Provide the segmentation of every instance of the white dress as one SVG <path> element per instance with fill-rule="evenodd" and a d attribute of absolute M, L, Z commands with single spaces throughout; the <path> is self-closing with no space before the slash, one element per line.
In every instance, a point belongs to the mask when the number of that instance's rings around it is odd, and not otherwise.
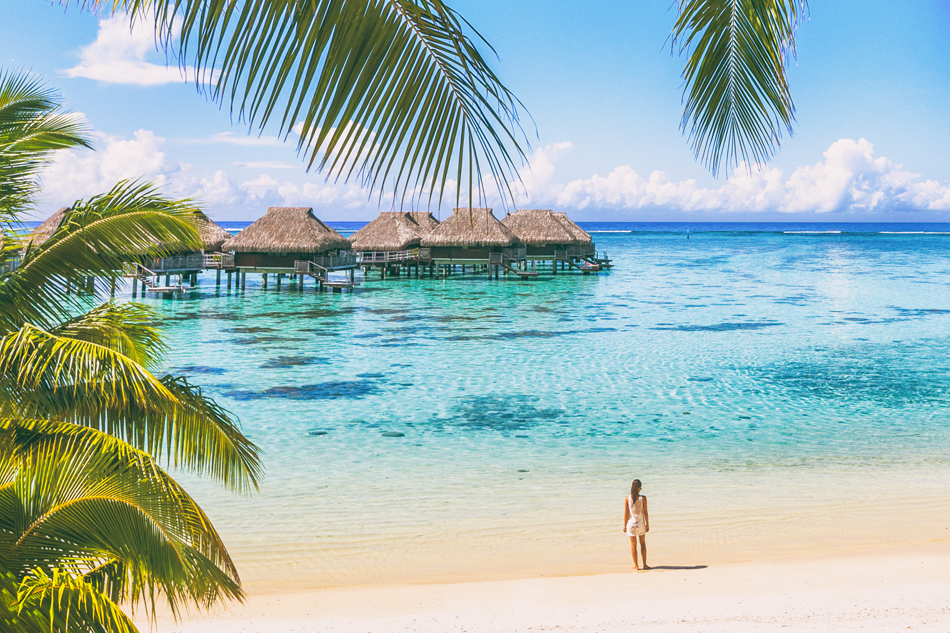
<path fill-rule="evenodd" d="M 643 502 L 644 498 L 641 494 L 634 503 L 631 496 L 627 496 L 627 504 L 630 514 L 626 527 L 626 534 L 631 537 L 643 535 L 646 533 L 646 522 L 643 510 Z"/>

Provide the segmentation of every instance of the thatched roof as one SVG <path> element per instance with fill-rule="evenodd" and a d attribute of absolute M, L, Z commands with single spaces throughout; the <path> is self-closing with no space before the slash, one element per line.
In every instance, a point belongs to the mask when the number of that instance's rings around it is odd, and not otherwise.
<path fill-rule="evenodd" d="M 419 226 L 424 234 L 428 234 L 440 226 L 440 222 L 433 216 L 431 212 L 425 211 L 415 211 L 408 213 Z"/>
<path fill-rule="evenodd" d="M 407 249 L 413 246 L 417 246 L 425 233 L 408 212 L 381 212 L 378 217 L 355 233 L 349 238 L 355 250 L 364 252 L 373 251 L 398 251 Z"/>
<path fill-rule="evenodd" d="M 43 222 L 28 235 L 24 240 L 24 245 L 32 243 L 34 247 L 38 247 L 50 238 L 59 227 L 63 220 L 66 211 L 68 211 L 68 207 L 63 207 L 58 210 Z"/>
<path fill-rule="evenodd" d="M 239 252 L 313 253 L 318 253 L 338 249 L 350 249 L 351 243 L 314 216 L 311 207 L 269 207 L 266 214 L 241 232 L 224 243 L 221 249 Z"/>
<path fill-rule="evenodd" d="M 202 211 L 194 211 L 194 217 L 195 225 L 203 243 L 203 250 L 208 251 L 219 251 L 224 243 L 232 237 L 230 233 L 211 220 Z"/>
<path fill-rule="evenodd" d="M 553 212 L 553 216 L 574 236 L 577 244 L 592 244 L 592 236 L 584 230 L 567 216 L 566 212 Z"/>
<path fill-rule="evenodd" d="M 524 209 L 507 215 L 501 222 L 513 231 L 520 241 L 526 244 L 541 246 L 551 244 L 572 244 L 576 242 L 574 235 L 554 216 L 552 210 L 534 209 Z"/>
<path fill-rule="evenodd" d="M 468 247 L 495 246 L 507 247 L 519 243 L 517 236 L 507 227 L 495 218 L 490 208 L 455 208 L 453 214 L 421 241 L 422 246 Z"/>

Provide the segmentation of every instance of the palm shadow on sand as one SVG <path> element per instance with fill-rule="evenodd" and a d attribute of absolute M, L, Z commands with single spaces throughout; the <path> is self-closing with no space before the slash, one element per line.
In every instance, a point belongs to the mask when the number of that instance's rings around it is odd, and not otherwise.
<path fill-rule="evenodd" d="M 651 566 L 649 570 L 694 570 L 705 569 L 709 566 L 705 565 L 682 566 L 668 565 L 659 565 L 657 566 Z"/>

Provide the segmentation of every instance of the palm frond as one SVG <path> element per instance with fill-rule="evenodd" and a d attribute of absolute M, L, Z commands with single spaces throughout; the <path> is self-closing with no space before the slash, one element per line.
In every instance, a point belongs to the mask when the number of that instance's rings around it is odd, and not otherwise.
<path fill-rule="evenodd" d="M 32 205 L 38 189 L 37 175 L 50 159 L 53 151 L 77 146 L 90 147 L 86 128 L 73 116 L 61 110 L 60 95 L 26 71 L 5 71 L 0 68 L 0 224 L 18 220 L 21 213 Z"/>
<path fill-rule="evenodd" d="M 307 157 L 308 168 L 316 167 L 330 177 L 356 180 L 381 196 L 391 186 L 395 200 L 412 194 L 413 187 L 426 187 L 441 202 L 448 180 L 458 179 L 457 201 L 482 197 L 482 176 L 492 175 L 504 200 L 513 200 L 511 188 L 525 154 L 519 143 L 521 103 L 502 83 L 478 50 L 489 45 L 463 17 L 440 0 L 243 0 L 232 2 L 206 2 L 202 0 L 93 0 L 91 6 L 126 10 L 135 18 L 155 21 L 158 39 L 172 50 L 175 20 L 181 20 L 179 59 L 194 61 L 197 82 L 219 103 L 229 103 L 233 114 L 262 131 L 270 121 L 279 121 L 279 133 L 285 138 L 300 125 L 298 151 Z"/>
<path fill-rule="evenodd" d="M 117 604 L 99 591 L 85 578 L 74 576 L 63 570 L 54 569 L 48 574 L 40 569 L 35 569 L 18 586 L 16 607 L 19 613 L 37 611 L 48 614 L 50 629 L 68 633 L 100 632 L 105 633 L 139 633 L 132 621 Z"/>
<path fill-rule="evenodd" d="M 155 367 L 159 361 L 163 359 L 167 349 L 156 328 L 159 317 L 151 308 L 141 304 L 108 302 L 90 310 L 53 328 L 50 333 L 59 337 L 90 342 L 112 350 L 149 369 Z"/>
<path fill-rule="evenodd" d="M 688 51 L 687 63 L 683 73 L 685 81 L 685 107 L 680 129 L 687 133 L 696 157 L 716 176 L 723 166 L 737 165 L 740 160 L 750 165 L 767 162 L 780 148 L 783 127 L 791 135 L 795 118 L 795 108 L 787 81 L 786 67 L 795 50 L 795 38 L 798 26 L 807 8 L 807 0 L 681 0 L 679 15 L 672 34 L 674 45 L 679 44 L 680 53 Z"/>
<path fill-rule="evenodd" d="M 191 200 L 174 200 L 160 194 L 155 184 L 121 181 L 110 192 L 77 203 L 68 211 L 56 232 L 40 246 L 28 245 L 21 264 L 0 282 L 0 333 L 18 328 L 24 321 L 49 328 L 88 307 L 88 297 L 72 291 L 87 287 L 88 279 L 96 279 L 92 294 L 100 298 L 106 298 L 110 282 L 122 276 L 123 263 L 144 255 L 160 256 L 175 250 L 201 250 L 202 244 L 193 222 L 194 204 Z"/>
<path fill-rule="evenodd" d="M 61 337 L 28 325 L 0 339 L 0 414 L 65 420 L 108 432 L 178 467 L 209 475 L 233 489 L 244 490 L 257 487 L 261 472 L 258 449 L 242 435 L 229 414 L 184 380 L 170 377 L 160 380 L 123 354 L 95 342 Z"/>
<path fill-rule="evenodd" d="M 220 538 L 203 511 L 185 491 L 155 463 L 149 455 L 105 433 L 72 425 L 39 420 L 1 419 L 0 428 L 0 462 L 13 462 L 17 469 L 11 485 L 0 486 L 0 534 L 10 537 L 0 540 L 0 556 L 11 571 L 25 577 L 39 569 L 51 574 L 57 567 L 86 578 L 92 587 L 116 601 L 145 602 L 152 612 L 162 594 L 174 612 L 186 601 L 206 607 L 224 598 L 242 598 L 237 573 Z"/>

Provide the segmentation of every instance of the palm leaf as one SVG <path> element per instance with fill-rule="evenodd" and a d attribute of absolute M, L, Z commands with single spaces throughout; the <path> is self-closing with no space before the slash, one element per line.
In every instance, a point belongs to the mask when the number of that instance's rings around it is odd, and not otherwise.
<path fill-rule="evenodd" d="M 159 317 L 152 309 L 144 305 L 131 303 L 119 304 L 111 302 L 99 306 L 52 329 L 51 334 L 65 338 L 90 342 L 111 349 L 128 358 L 133 362 L 148 368 L 154 367 L 164 356 L 167 350 L 155 326 Z"/>
<path fill-rule="evenodd" d="M 138 629 L 118 605 L 99 591 L 86 579 L 74 576 L 63 570 L 55 569 L 49 574 L 37 568 L 19 584 L 16 605 L 18 613 L 36 611 L 49 614 L 50 629 L 70 633 L 100 632 L 105 633 L 137 633 Z"/>
<path fill-rule="evenodd" d="M 51 574 L 57 567 L 86 578 L 97 591 L 102 591 L 113 600 L 136 603 L 144 599 L 151 611 L 162 594 L 175 612 L 185 600 L 206 607 L 224 598 L 242 598 L 236 571 L 218 534 L 200 507 L 173 479 L 161 470 L 149 455 L 107 434 L 69 424 L 36 420 L 0 419 L 0 460 L 17 466 L 11 481 L 0 481 L 0 549 L 0 556 L 7 568 L 25 578 L 38 569 Z"/>
<path fill-rule="evenodd" d="M 111 433 L 156 456 L 167 460 L 175 466 L 210 475 L 233 489 L 244 490 L 257 486 L 261 473 L 258 449 L 240 433 L 229 414 L 182 379 L 167 378 L 160 381 L 125 355 L 93 341 L 65 338 L 28 325 L 0 339 L 0 414 L 67 420 Z"/>
<path fill-rule="evenodd" d="M 62 111 L 58 94 L 25 71 L 4 71 L 0 68 L 0 224 L 16 220 L 18 214 L 31 205 L 37 192 L 37 174 L 48 162 L 54 150 L 79 146 L 90 147 L 85 128 L 76 118 Z"/>
<path fill-rule="evenodd" d="M 679 42 L 681 52 L 690 51 L 683 74 L 685 81 L 685 105 L 681 128 L 687 133 L 696 157 L 716 176 L 722 166 L 737 165 L 740 160 L 750 165 L 765 162 L 779 150 L 783 128 L 792 135 L 795 109 L 786 75 L 786 66 L 795 49 L 795 33 L 807 7 L 807 0 L 683 0 L 673 32 L 674 45 Z"/>
<path fill-rule="evenodd" d="M 337 179 L 354 180 L 380 194 L 391 186 L 395 200 L 412 194 L 415 187 L 428 189 L 428 199 L 441 201 L 450 178 L 458 179 L 457 204 L 467 192 L 470 207 L 475 196 L 482 197 L 482 176 L 492 176 L 504 200 L 512 200 L 511 186 L 526 155 L 518 143 L 520 102 L 501 82 L 478 50 L 487 43 L 468 22 L 441 0 L 241 0 L 233 2 L 207 2 L 203 0 L 93 0 L 91 6 L 126 10 L 136 19 L 154 19 L 158 38 L 172 51 L 174 21 L 181 20 L 179 59 L 194 61 L 198 81 L 218 103 L 229 103 L 236 117 L 261 130 L 273 120 L 285 138 L 300 124 L 298 151 L 307 157 L 308 169 L 314 167 Z"/>
<path fill-rule="evenodd" d="M 0 333 L 18 328 L 24 321 L 49 328 L 87 308 L 89 304 L 85 296 L 69 291 L 87 287 L 87 279 L 97 279 L 92 292 L 101 299 L 107 296 L 110 284 L 122 275 L 123 263 L 145 255 L 158 256 L 177 250 L 201 250 L 202 243 L 193 223 L 194 204 L 188 200 L 174 200 L 161 195 L 154 184 L 122 181 L 109 192 L 77 203 L 68 211 L 56 232 L 39 247 L 28 244 L 21 264 L 0 282 Z"/>

